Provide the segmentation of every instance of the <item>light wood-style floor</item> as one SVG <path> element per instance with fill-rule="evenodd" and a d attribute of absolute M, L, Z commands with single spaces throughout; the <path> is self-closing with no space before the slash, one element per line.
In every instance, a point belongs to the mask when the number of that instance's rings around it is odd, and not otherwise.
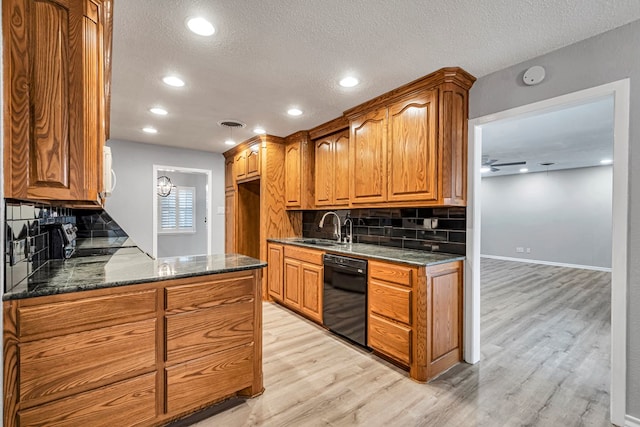
<path fill-rule="evenodd" d="M 409 379 L 405 372 L 364 351 L 347 344 L 319 327 L 274 304 L 264 304 L 264 394 L 195 424 L 199 427 L 222 426 L 500 426 L 609 426 L 610 273 L 482 259 L 482 361 L 475 365 L 459 364 L 429 384 L 419 384 Z"/>

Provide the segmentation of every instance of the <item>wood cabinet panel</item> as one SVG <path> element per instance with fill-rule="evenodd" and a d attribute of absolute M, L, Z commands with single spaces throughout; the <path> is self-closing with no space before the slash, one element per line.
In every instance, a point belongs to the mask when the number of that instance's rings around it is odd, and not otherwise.
<path fill-rule="evenodd" d="M 349 204 L 349 181 L 349 134 L 348 130 L 346 130 L 337 135 L 334 146 L 334 161 L 335 165 L 334 182 L 334 197 L 333 206 L 344 206 Z"/>
<path fill-rule="evenodd" d="M 427 286 L 430 305 L 430 316 L 431 320 L 430 337 L 431 347 L 430 362 L 432 363 L 452 351 L 459 352 L 462 340 L 462 284 L 460 262 L 443 265 L 439 268 L 432 267 L 428 271 L 428 281 Z"/>
<path fill-rule="evenodd" d="M 130 292 L 121 294 L 67 301 L 50 304 L 30 306 L 23 306 L 19 308 L 20 321 L 19 326 L 19 336 L 25 340 L 66 334 L 94 328 L 124 323 L 137 319 L 155 317 L 156 303 L 156 289 L 142 292 Z M 121 315 L 127 313 L 126 318 Z"/>
<path fill-rule="evenodd" d="M 246 177 L 249 178 L 256 177 L 260 176 L 260 144 L 257 144 L 250 147 L 246 155 Z"/>
<path fill-rule="evenodd" d="M 442 198 L 447 204 L 466 206 L 467 181 L 467 125 L 468 109 L 467 92 L 454 85 L 448 85 L 442 89 L 440 99 L 440 132 L 443 148 L 443 155 L 441 179 L 442 187 Z"/>
<path fill-rule="evenodd" d="M 368 265 L 369 271 L 369 277 L 392 283 L 408 286 L 412 286 L 412 276 L 414 268 L 397 264 L 374 261 L 369 261 Z"/>
<path fill-rule="evenodd" d="M 176 286 L 170 286 L 165 289 L 166 297 L 166 309 L 169 314 L 196 310 L 231 304 L 253 302 L 253 296 L 254 278 L 251 271 L 232 273 L 225 275 L 220 275 L 220 277 L 210 276 L 198 283 Z"/>
<path fill-rule="evenodd" d="M 102 1 L 72 0 L 67 1 L 41 0 L 7 0 L 2 7 L 11 16 L 6 18 L 3 33 L 6 42 L 5 69 L 11 71 L 5 78 L 4 84 L 8 102 L 4 112 L 7 125 L 4 130 L 5 150 L 5 197 L 63 201 L 75 205 L 96 205 L 102 203 L 99 194 L 102 190 L 102 150 L 105 139 L 106 102 L 109 95 L 109 85 L 104 83 L 110 76 L 110 50 L 105 51 L 105 46 L 111 39 L 111 26 L 105 23 L 106 18 Z"/>
<path fill-rule="evenodd" d="M 284 304 L 294 308 L 300 308 L 300 289 L 301 263 L 295 260 L 284 258 Z"/>
<path fill-rule="evenodd" d="M 380 109 L 367 114 L 360 118 L 351 122 L 350 153 L 350 164 L 353 169 L 350 190 L 350 200 L 352 204 L 383 202 L 387 199 L 387 131 L 386 127 L 387 115 L 387 109 Z"/>
<path fill-rule="evenodd" d="M 437 186 L 438 177 L 437 140 L 437 90 L 430 90 L 418 96 L 413 96 L 407 100 L 398 101 L 389 106 L 388 116 L 389 166 L 389 201 L 434 201 L 438 199 Z"/>
<path fill-rule="evenodd" d="M 309 263 L 314 264 L 321 266 L 323 265 L 323 258 L 324 252 L 318 250 L 308 249 L 300 247 L 290 246 L 288 245 L 284 247 L 284 254 L 285 258 L 291 258 Z"/>
<path fill-rule="evenodd" d="M 315 166 L 316 170 L 315 177 L 315 200 L 316 206 L 331 207 L 337 207 L 349 205 L 349 134 L 348 129 L 344 131 L 329 135 L 315 141 Z"/>
<path fill-rule="evenodd" d="M 247 176 L 247 158 L 248 150 L 243 150 L 236 155 L 234 159 L 234 167 L 236 181 L 237 180 L 245 179 Z"/>
<path fill-rule="evenodd" d="M 225 192 L 234 191 L 235 189 L 235 185 L 234 162 L 234 157 L 229 157 L 225 159 Z"/>
<path fill-rule="evenodd" d="M 251 386 L 253 379 L 253 345 L 229 350 L 177 365 L 166 368 L 166 408 L 169 413 L 184 411 L 198 408 L 231 394 L 238 390 Z"/>
<path fill-rule="evenodd" d="M 411 329 L 405 326 L 391 322 L 375 315 L 370 315 L 368 329 L 368 345 L 372 348 L 393 358 L 407 365 L 410 363 Z"/>
<path fill-rule="evenodd" d="M 302 264 L 301 293 L 301 301 L 300 308 L 303 313 L 317 322 L 322 323 L 322 307 L 323 285 L 323 267 L 307 264 Z"/>
<path fill-rule="evenodd" d="M 284 290 L 283 264 L 284 260 L 284 249 L 282 245 L 279 245 L 270 243 L 268 246 L 268 260 L 267 258 L 268 266 L 268 291 L 270 296 L 277 301 L 282 301 L 284 296 L 283 294 Z"/>
<path fill-rule="evenodd" d="M 136 424 L 148 424 L 156 417 L 156 373 L 151 373 L 67 398 L 18 412 L 18 425 L 25 426 L 43 425 L 112 426 L 122 426 Z"/>
<path fill-rule="evenodd" d="M 295 207 L 300 206 L 302 199 L 302 190 L 301 186 L 302 174 L 302 142 L 297 141 L 286 145 L 285 151 L 285 202 L 287 207 Z"/>
<path fill-rule="evenodd" d="M 93 330 L 20 344 L 19 388 L 21 401 L 50 396 L 62 397 L 99 385 L 103 382 L 110 382 L 140 373 L 155 370 L 156 358 L 155 344 L 156 336 L 156 319 L 142 321 Z"/>
<path fill-rule="evenodd" d="M 236 240 L 236 191 L 225 192 L 225 253 L 237 253 Z"/>
<path fill-rule="evenodd" d="M 173 363 L 198 358 L 213 353 L 251 343 L 253 339 L 254 326 L 253 321 L 253 298 L 249 302 L 237 303 L 172 315 L 165 316 L 166 332 L 166 362 Z"/>
<path fill-rule="evenodd" d="M 315 202 L 316 206 L 331 206 L 334 202 L 334 191 L 335 181 L 334 172 L 335 168 L 334 161 L 334 145 L 330 139 L 325 138 L 315 142 L 315 159 L 316 165 L 315 188 Z"/>
<path fill-rule="evenodd" d="M 393 286 L 374 280 L 370 280 L 368 288 L 368 302 L 370 311 L 372 312 L 409 325 L 411 324 L 411 306 L 412 292 L 410 289 Z"/>

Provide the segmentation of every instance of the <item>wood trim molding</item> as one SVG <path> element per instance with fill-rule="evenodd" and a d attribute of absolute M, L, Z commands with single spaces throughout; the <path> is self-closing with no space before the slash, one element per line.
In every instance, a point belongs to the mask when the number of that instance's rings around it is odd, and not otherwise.
<path fill-rule="evenodd" d="M 461 68 L 457 67 L 446 67 L 392 90 L 388 92 L 363 103 L 344 112 L 344 116 L 351 120 L 371 110 L 381 107 L 399 98 L 427 88 L 433 87 L 445 83 L 453 83 L 468 91 L 476 79 L 476 78 Z"/>
<path fill-rule="evenodd" d="M 285 142 L 284 138 L 272 135 L 266 134 L 264 135 L 257 135 L 240 143 L 223 153 L 224 157 L 227 158 L 234 156 L 239 152 L 243 150 L 248 148 L 256 143 L 273 143 L 284 144 Z"/>
<path fill-rule="evenodd" d="M 349 128 L 349 122 L 346 116 L 343 115 L 313 128 L 308 131 L 310 139 L 313 140 L 335 133 Z"/>

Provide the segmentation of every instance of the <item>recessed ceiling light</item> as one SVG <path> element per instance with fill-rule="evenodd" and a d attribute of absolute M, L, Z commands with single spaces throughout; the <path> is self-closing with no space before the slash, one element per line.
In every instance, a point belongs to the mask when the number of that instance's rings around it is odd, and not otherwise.
<path fill-rule="evenodd" d="M 143 132 L 151 134 L 156 134 L 158 132 L 157 129 L 156 129 L 152 127 L 145 127 L 141 130 L 143 130 Z"/>
<path fill-rule="evenodd" d="M 264 129 L 260 127 L 257 127 L 253 129 L 253 132 L 256 134 L 264 134 L 266 133 L 265 129 Z"/>
<path fill-rule="evenodd" d="M 613 162 L 613 160 L 611 159 L 604 159 L 599 162 L 604 165 L 612 164 Z"/>
<path fill-rule="evenodd" d="M 197 17 L 195 18 L 191 18 L 187 20 L 187 26 L 190 30 L 196 34 L 203 36 L 210 36 L 215 33 L 215 29 L 211 23 L 205 19 L 201 17 Z"/>
<path fill-rule="evenodd" d="M 300 109 L 296 108 L 292 108 L 288 110 L 287 113 L 292 116 L 298 116 L 302 115 L 302 111 Z"/>
<path fill-rule="evenodd" d="M 519 170 L 521 173 L 525 173 L 529 171 L 528 168 L 522 168 Z"/>
<path fill-rule="evenodd" d="M 149 109 L 150 112 L 157 115 L 166 115 L 168 114 L 167 110 L 164 109 L 159 107 L 154 107 Z"/>
<path fill-rule="evenodd" d="M 185 85 L 185 82 L 181 79 L 175 76 L 166 76 L 162 79 L 164 83 L 170 86 L 177 87 L 181 87 Z"/>
<path fill-rule="evenodd" d="M 489 167 L 481 167 L 480 171 L 483 173 L 485 173 L 491 171 L 491 168 Z"/>
<path fill-rule="evenodd" d="M 225 144 L 231 146 L 236 145 L 236 142 L 235 141 L 231 139 L 227 139 L 226 141 L 225 139 Z"/>
<path fill-rule="evenodd" d="M 343 78 L 339 83 L 342 87 L 346 87 L 348 88 L 353 87 L 359 84 L 359 80 L 357 78 L 350 76 Z"/>

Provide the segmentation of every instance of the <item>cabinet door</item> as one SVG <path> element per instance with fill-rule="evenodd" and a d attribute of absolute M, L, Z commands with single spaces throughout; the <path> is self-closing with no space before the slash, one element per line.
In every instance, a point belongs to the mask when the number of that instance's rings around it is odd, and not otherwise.
<path fill-rule="evenodd" d="M 337 135 L 334 145 L 334 161 L 335 169 L 333 186 L 334 184 L 334 200 L 333 202 L 334 206 L 343 206 L 349 204 L 349 133 L 347 129 Z"/>
<path fill-rule="evenodd" d="M 98 205 L 102 176 L 102 146 L 104 142 L 104 33 L 102 3 L 85 0 L 78 0 L 63 2 L 51 0 L 6 0 L 2 7 L 11 14 L 3 31 L 7 51 L 5 68 L 12 70 L 6 79 L 5 90 L 7 94 L 5 137 L 6 148 L 5 183 L 6 197 L 75 201 L 87 201 Z"/>
<path fill-rule="evenodd" d="M 284 263 L 284 303 L 293 308 L 300 308 L 300 288 L 301 266 L 301 262 L 291 259 L 285 258 Z"/>
<path fill-rule="evenodd" d="M 235 220 L 235 214 L 236 192 L 232 191 L 225 194 L 225 252 L 230 253 L 236 253 L 236 243 Z"/>
<path fill-rule="evenodd" d="M 302 202 L 302 141 L 298 141 L 287 144 L 285 151 L 285 197 L 286 207 L 300 207 Z"/>
<path fill-rule="evenodd" d="M 323 281 L 323 267 L 304 263 L 301 269 L 301 303 L 300 307 L 302 312 L 309 317 L 317 322 L 322 323 L 322 303 Z"/>
<path fill-rule="evenodd" d="M 350 200 L 352 204 L 382 202 L 386 200 L 387 186 L 387 140 L 386 123 L 387 109 L 381 109 L 365 115 L 358 119 L 351 122 L 350 155 L 350 164 L 352 177 L 350 191 Z"/>
<path fill-rule="evenodd" d="M 388 118 L 389 164 L 389 201 L 436 201 L 438 197 L 437 186 L 438 181 L 437 136 L 437 90 L 432 90 L 423 94 L 393 104 L 389 107 Z"/>
<path fill-rule="evenodd" d="M 234 191 L 234 178 L 235 180 L 234 171 L 234 160 L 233 156 L 225 159 L 225 191 Z"/>
<path fill-rule="evenodd" d="M 335 168 L 334 163 L 334 144 L 330 136 L 319 140 L 315 141 L 315 167 L 316 171 L 315 178 L 315 202 L 316 206 L 331 206 L 334 202 L 334 196 L 333 192 L 335 184 L 334 172 Z M 348 163 L 348 152 L 345 155 Z"/>
<path fill-rule="evenodd" d="M 246 160 L 246 177 L 249 178 L 260 176 L 260 144 L 256 144 L 247 149 Z"/>
<path fill-rule="evenodd" d="M 244 150 L 235 155 L 234 164 L 235 176 L 236 180 L 245 179 L 247 176 L 247 154 L 248 150 Z"/>
<path fill-rule="evenodd" d="M 268 244 L 268 249 L 268 292 L 271 297 L 279 301 L 283 301 L 283 293 L 284 289 L 283 278 L 283 245 Z"/>

